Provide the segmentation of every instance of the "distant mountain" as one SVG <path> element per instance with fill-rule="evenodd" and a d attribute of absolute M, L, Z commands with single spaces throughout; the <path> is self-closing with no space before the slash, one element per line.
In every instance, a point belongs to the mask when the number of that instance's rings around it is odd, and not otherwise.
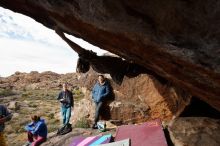
<path fill-rule="evenodd" d="M 60 88 L 64 82 L 68 82 L 70 85 L 71 86 L 75 86 L 79 84 L 78 81 L 78 75 L 75 73 L 59 74 L 49 71 L 47 71 L 40 73 L 36 71 L 31 71 L 33 72 L 27 73 L 17 72 L 14 74 L 8 77 L 4 78 L 0 78 L 0 89 L 14 89 L 18 90 L 29 89 L 60 89 Z"/>

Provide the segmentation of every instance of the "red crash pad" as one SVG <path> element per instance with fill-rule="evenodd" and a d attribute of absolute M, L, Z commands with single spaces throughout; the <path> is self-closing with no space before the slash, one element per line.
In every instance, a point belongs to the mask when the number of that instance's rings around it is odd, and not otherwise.
<path fill-rule="evenodd" d="M 144 123 L 140 125 L 126 125 L 118 127 L 116 134 L 115 141 L 119 141 L 127 138 L 131 139 L 131 146 L 167 146 L 167 144 L 163 130 L 161 125 L 161 121 L 158 119 Z"/>

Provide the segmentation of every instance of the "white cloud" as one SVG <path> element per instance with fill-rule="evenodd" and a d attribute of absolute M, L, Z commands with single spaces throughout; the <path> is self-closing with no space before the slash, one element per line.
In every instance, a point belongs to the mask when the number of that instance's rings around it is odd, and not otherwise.
<path fill-rule="evenodd" d="M 1 53 L 0 62 L 0 76 L 7 76 L 12 74 L 16 71 L 27 72 L 33 71 L 33 70 L 42 72 L 43 71 L 53 71 L 59 73 L 74 72 L 75 70 L 77 59 L 77 54 L 57 35 L 54 31 L 49 29 L 45 27 L 41 24 L 30 18 L 20 14 L 4 9 L 0 7 L 0 55 Z M 105 53 L 106 51 L 92 45 L 80 39 L 67 35 L 70 39 L 86 49 L 95 51 L 99 55 Z"/>
<path fill-rule="evenodd" d="M 63 48 L 62 50 L 55 48 L 51 49 L 44 45 L 30 41 L 20 40 L 14 40 L 12 44 L 10 39 L 4 38 L 6 39 L 0 39 L 1 48 L 0 49 L 1 54 L 0 63 L 0 69 L 1 67 L 0 74 L 2 76 L 7 76 L 14 73 L 15 71 L 28 72 L 33 71 L 33 70 L 42 72 L 43 71 L 53 71 L 58 73 L 62 73 L 73 72 L 75 71 L 77 56 L 77 54 L 67 48 Z"/>

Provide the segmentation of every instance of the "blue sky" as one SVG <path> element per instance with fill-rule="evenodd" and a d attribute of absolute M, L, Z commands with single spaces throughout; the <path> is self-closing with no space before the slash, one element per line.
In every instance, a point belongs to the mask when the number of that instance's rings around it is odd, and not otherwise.
<path fill-rule="evenodd" d="M 5 77 L 10 75 L 17 71 L 24 72 L 37 71 L 41 72 L 46 71 L 51 71 L 61 73 L 75 72 L 75 69 L 78 56 L 53 30 L 48 29 L 41 24 L 32 19 L 28 17 L 11 11 L 0 7 L 0 76 Z M 65 35 L 75 42 L 84 48 L 88 48 L 96 52 L 100 55 L 106 52 L 80 39 L 76 38 L 72 36 Z"/>

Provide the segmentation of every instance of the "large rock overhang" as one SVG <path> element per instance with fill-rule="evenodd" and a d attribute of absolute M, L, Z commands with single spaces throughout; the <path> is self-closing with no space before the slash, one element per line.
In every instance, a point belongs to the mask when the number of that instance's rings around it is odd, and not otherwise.
<path fill-rule="evenodd" d="M 0 6 L 31 17 L 47 27 L 52 29 L 56 26 L 60 27 L 63 31 L 77 37 L 79 37 L 93 44 L 118 55 L 124 58 L 135 62 L 153 71 L 157 74 L 176 84 L 189 92 L 193 95 L 199 97 L 220 111 L 220 32 L 220 1 L 212 0 L 201 0 L 197 1 L 187 0 L 170 0 L 168 1 L 160 0 L 69 0 L 0 0 Z"/>

